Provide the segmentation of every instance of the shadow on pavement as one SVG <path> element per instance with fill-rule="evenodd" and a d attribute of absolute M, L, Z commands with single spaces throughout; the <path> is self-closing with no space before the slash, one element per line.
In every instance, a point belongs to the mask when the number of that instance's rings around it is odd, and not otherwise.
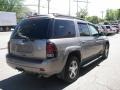
<path fill-rule="evenodd" d="M 17 75 L 16 75 L 5 80 L 1 81 L 0 82 L 0 89 L 5 90 L 60 90 L 66 87 L 67 84 L 63 82 L 63 81 L 59 79 L 54 76 L 55 77 L 45 78 L 40 78 L 28 76 L 24 74 L 19 74 Z"/>
<path fill-rule="evenodd" d="M 53 76 L 49 78 L 39 78 L 28 76 L 24 74 L 20 74 L 16 75 L 2 81 L 0 81 L 0 89 L 5 90 L 60 90 L 68 86 L 70 84 L 66 84 L 63 80 L 58 79 L 57 77 Z M 81 73 L 80 77 L 84 75 L 100 64 L 103 60 L 101 59 L 99 59 L 90 65 L 81 69 Z"/>
<path fill-rule="evenodd" d="M 95 59 L 97 60 L 85 67 L 82 67 L 80 73 L 80 77 L 83 76 L 96 67 L 101 66 L 99 64 L 105 60 L 101 58 L 97 58 L 99 59 Z"/>

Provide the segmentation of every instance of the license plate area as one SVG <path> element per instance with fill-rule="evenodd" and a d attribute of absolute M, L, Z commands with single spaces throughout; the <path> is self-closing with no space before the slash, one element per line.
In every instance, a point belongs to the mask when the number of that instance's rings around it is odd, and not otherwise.
<path fill-rule="evenodd" d="M 32 53 L 33 49 L 34 48 L 30 45 L 16 45 L 16 50 L 17 52 L 26 53 Z"/>

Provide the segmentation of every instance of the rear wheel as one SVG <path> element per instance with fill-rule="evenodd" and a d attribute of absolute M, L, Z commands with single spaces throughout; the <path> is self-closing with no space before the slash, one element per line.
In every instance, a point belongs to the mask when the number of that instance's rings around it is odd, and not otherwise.
<path fill-rule="evenodd" d="M 64 72 L 64 77 L 63 78 L 66 82 L 71 83 L 78 79 L 79 78 L 80 70 L 80 60 L 75 56 L 69 56 L 69 57 L 66 64 Z"/>
<path fill-rule="evenodd" d="M 109 47 L 108 43 L 105 47 L 102 57 L 103 59 L 107 59 L 108 57 L 109 51 Z"/>

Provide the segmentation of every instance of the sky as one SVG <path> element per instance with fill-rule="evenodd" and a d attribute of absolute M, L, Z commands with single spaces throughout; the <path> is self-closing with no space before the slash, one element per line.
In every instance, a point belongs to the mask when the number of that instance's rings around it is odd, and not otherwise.
<path fill-rule="evenodd" d="M 105 15 L 105 11 L 108 9 L 116 9 L 120 8 L 120 0 L 87 0 L 89 1 L 88 8 L 88 14 L 91 16 L 97 16 L 102 17 L 102 11 L 104 12 L 103 14 Z M 50 13 L 57 13 L 64 14 L 68 15 L 69 13 L 69 0 L 51 0 L 50 3 Z M 27 5 L 37 5 L 35 6 L 26 6 L 29 8 L 34 12 L 37 12 L 38 10 L 37 3 L 38 5 L 38 0 L 25 0 L 24 4 Z M 41 6 L 40 13 L 43 14 L 47 14 L 47 0 L 41 0 Z M 77 11 L 77 5 L 75 1 L 77 0 L 70 0 L 71 2 L 71 16 L 75 16 L 75 15 Z M 79 11 L 80 9 L 80 8 L 84 8 L 86 7 L 86 3 L 80 2 L 79 5 Z M 84 0 L 79 0 L 82 1 L 86 1 Z"/>

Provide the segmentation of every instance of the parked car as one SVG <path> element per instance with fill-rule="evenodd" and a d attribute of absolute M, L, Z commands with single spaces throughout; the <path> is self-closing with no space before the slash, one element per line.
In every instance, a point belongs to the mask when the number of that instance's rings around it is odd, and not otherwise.
<path fill-rule="evenodd" d="M 102 26 L 97 24 L 98 25 L 95 25 L 97 30 L 101 33 L 104 33 L 102 34 L 107 35 L 105 30 Z"/>
<path fill-rule="evenodd" d="M 102 25 L 102 27 L 105 31 L 106 35 L 115 34 L 117 32 L 116 28 L 115 28 L 110 25 Z"/>
<path fill-rule="evenodd" d="M 50 15 L 37 16 L 29 18 L 28 18 L 24 20 L 19 24 L 17 26 L 13 32 L 8 44 L 8 52 L 9 52 L 6 57 L 8 65 L 15 69 L 20 70 L 18 71 L 26 72 L 37 73 L 45 77 L 46 77 L 57 74 L 58 77 L 61 78 L 70 83 L 73 82 L 78 79 L 78 78 L 80 74 L 80 67 L 100 56 L 105 59 L 108 57 L 109 47 L 109 43 L 108 39 L 96 30 L 94 25 L 93 24 L 86 21 L 77 19 L 73 17 L 56 14 L 55 14 Z"/>
<path fill-rule="evenodd" d="M 118 24 L 115 24 L 111 26 L 114 27 L 116 29 L 116 33 L 119 33 L 120 31 L 119 25 Z"/>

